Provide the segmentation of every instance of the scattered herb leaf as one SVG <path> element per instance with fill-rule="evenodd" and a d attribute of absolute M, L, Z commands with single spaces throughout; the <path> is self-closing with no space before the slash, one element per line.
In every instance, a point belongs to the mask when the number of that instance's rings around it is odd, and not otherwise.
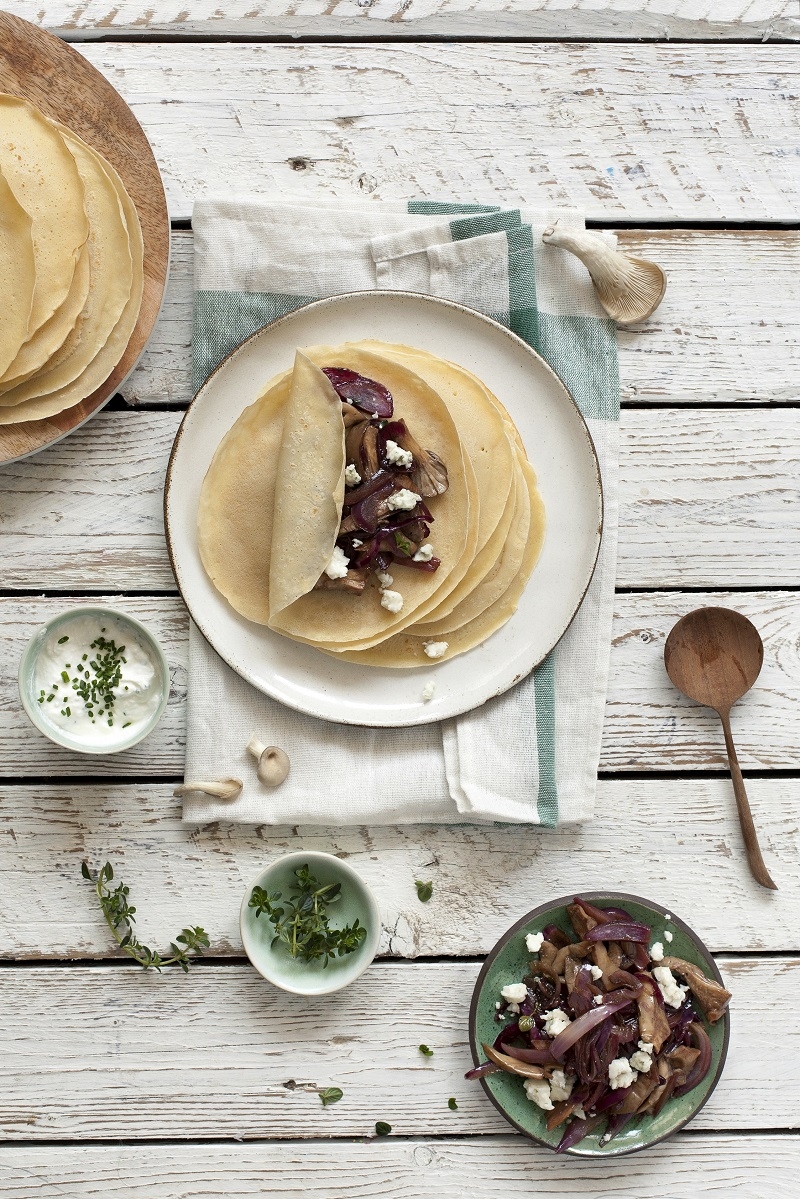
<path fill-rule="evenodd" d="M 432 882 L 423 882 L 419 880 L 415 880 L 415 885 L 420 902 L 426 903 L 431 899 L 433 892 L 433 886 Z"/>
<path fill-rule="evenodd" d="M 136 908 L 128 903 L 129 887 L 120 882 L 113 890 L 109 885 L 115 877 L 111 864 L 107 862 L 96 874 L 91 871 L 86 861 L 82 861 L 81 872 L 83 877 L 94 884 L 103 914 L 116 941 L 123 951 L 145 969 L 153 968 L 160 972 L 163 966 L 179 965 L 184 972 L 188 972 L 191 952 L 200 956 L 204 949 L 209 947 L 209 938 L 201 927 L 184 928 L 171 945 L 171 956 L 163 957 L 157 952 L 142 944 L 133 932 Z"/>
<path fill-rule="evenodd" d="M 434 1051 L 430 1049 L 427 1045 L 421 1044 L 419 1046 L 419 1051 L 426 1057 L 430 1057 L 434 1055 Z"/>
<path fill-rule="evenodd" d="M 329 1087 L 321 1089 L 318 1093 L 323 1106 L 326 1107 L 339 1101 L 343 1096 L 343 1091 L 337 1087 Z"/>
<path fill-rule="evenodd" d="M 329 904 L 338 898 L 341 890 L 341 883 L 321 885 L 305 864 L 294 871 L 297 882 L 290 887 L 292 894 L 281 907 L 282 895 L 280 891 L 267 891 L 260 887 L 253 887 L 248 906 L 254 909 L 256 918 L 265 913 L 277 932 L 271 944 L 284 943 L 292 957 L 308 962 L 323 959 L 323 968 L 336 956 L 341 957 L 358 949 L 365 939 L 368 931 L 357 919 L 352 924 L 339 929 L 329 927 L 327 909 Z"/>
<path fill-rule="evenodd" d="M 458 1110 L 458 1105 L 455 1098 L 453 1097 L 448 1099 L 448 1108 L 453 1111 Z"/>
<path fill-rule="evenodd" d="M 375 1125 L 375 1129 L 377 1136 L 381 1137 L 384 1136 L 388 1136 L 392 1130 L 392 1126 L 384 1121 L 378 1121 Z"/>

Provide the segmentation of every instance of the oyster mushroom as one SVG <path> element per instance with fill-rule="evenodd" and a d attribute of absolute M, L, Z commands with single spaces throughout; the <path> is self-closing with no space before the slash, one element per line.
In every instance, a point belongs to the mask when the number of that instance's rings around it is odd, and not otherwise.
<path fill-rule="evenodd" d="M 277 746 L 266 746 L 254 735 L 247 744 L 247 750 L 258 762 L 257 775 L 260 782 L 269 787 L 276 787 L 282 784 L 288 776 L 290 769 L 290 762 L 287 754 Z"/>
<path fill-rule="evenodd" d="M 406 430 L 400 437 L 400 446 L 412 453 L 413 465 L 411 472 L 411 488 L 423 497 L 430 498 L 444 493 L 449 485 L 447 469 L 444 463 L 434 452 L 421 447 L 412 434 Z"/>
<path fill-rule="evenodd" d="M 666 290 L 666 274 L 657 264 L 612 249 L 602 237 L 591 233 L 562 230 L 555 225 L 541 235 L 545 244 L 565 249 L 578 257 L 588 270 L 602 306 L 611 318 L 623 325 L 643 321 L 653 313 L 660 303 Z"/>
<path fill-rule="evenodd" d="M 711 1024 L 717 1022 L 727 1009 L 732 994 L 713 979 L 708 978 L 697 965 L 676 957 L 665 957 L 660 964 L 678 974 L 686 981 Z"/>
<path fill-rule="evenodd" d="M 502 1070 L 506 1072 L 515 1074 L 525 1078 L 540 1079 L 549 1077 L 549 1072 L 539 1066 L 520 1061 L 494 1049 L 491 1045 L 484 1043 L 482 1047 L 488 1059 Z"/>
<path fill-rule="evenodd" d="M 236 778 L 228 778 L 223 780 L 190 782 L 177 786 L 173 792 L 173 796 L 181 796 L 197 792 L 224 800 L 233 800 L 241 793 L 243 786 L 242 781 Z"/>

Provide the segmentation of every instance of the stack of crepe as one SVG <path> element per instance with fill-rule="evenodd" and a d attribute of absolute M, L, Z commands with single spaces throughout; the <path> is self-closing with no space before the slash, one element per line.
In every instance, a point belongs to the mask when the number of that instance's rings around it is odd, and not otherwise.
<path fill-rule="evenodd" d="M 124 353 L 138 317 L 143 291 L 143 239 L 136 209 L 115 169 L 96 151 L 67 128 L 50 120 L 24 99 L 0 94 L 0 270 L 6 285 L 0 316 L 0 425 L 34 421 L 56 415 L 90 397 L 110 375 Z"/>
<path fill-rule="evenodd" d="M 331 654 L 363 665 L 400 668 L 431 664 L 425 646 L 447 642 L 441 661 L 481 644 L 513 615 L 542 548 L 545 520 L 535 475 L 513 422 L 493 393 L 469 371 L 422 350 L 370 341 L 315 347 L 297 353 L 294 367 L 269 382 L 260 397 L 245 410 L 220 443 L 202 486 L 198 517 L 199 552 L 207 574 L 234 609 L 248 619 Z M 394 397 L 394 420 L 402 419 L 418 443 L 445 462 L 450 482 L 447 491 L 428 502 L 434 519 L 429 536 L 441 565 L 433 574 L 392 565 L 393 585 L 403 596 L 402 610 L 393 613 L 381 605 L 379 583 L 374 574 L 364 593 L 314 589 L 331 558 L 341 519 L 345 485 L 346 451 L 341 401 L 320 367 L 345 367 L 386 386 Z"/>

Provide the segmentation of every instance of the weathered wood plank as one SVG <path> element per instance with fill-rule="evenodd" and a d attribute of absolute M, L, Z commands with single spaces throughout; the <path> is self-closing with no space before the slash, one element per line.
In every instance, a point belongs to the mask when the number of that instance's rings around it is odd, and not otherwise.
<path fill-rule="evenodd" d="M 670 628 L 681 615 L 695 607 L 717 603 L 736 608 L 755 621 L 765 640 L 765 664 L 756 688 L 733 710 L 733 726 L 741 763 L 748 769 L 800 769 L 800 750 L 795 733 L 797 705 L 800 700 L 800 670 L 796 650 L 800 634 L 800 597 L 796 592 L 685 593 L 617 595 L 601 770 L 629 771 L 722 769 L 725 764 L 724 745 L 717 717 L 682 698 L 669 683 L 663 668 L 663 645 Z M 0 598 L 0 622 L 4 630 L 0 645 L 0 778 L 61 776 L 132 777 L 182 774 L 187 635 L 186 616 L 180 600 L 174 597 L 103 597 L 150 625 L 162 642 L 171 665 L 173 684 L 170 704 L 157 732 L 132 750 L 98 759 L 59 749 L 30 727 L 18 697 L 16 675 L 22 649 L 41 621 L 83 599 L 50 597 Z"/>
<path fill-rule="evenodd" d="M 200 0 L 188 10 L 179 0 L 155 5 L 137 0 L 124 0 L 112 6 L 105 0 L 90 0 L 77 8 L 67 0 L 46 0 L 33 14 L 26 0 L 5 0 L 8 10 L 70 38 L 172 34 L 198 34 L 204 37 L 252 36 L 377 37 L 397 39 L 423 36 L 466 37 L 576 38 L 765 40 L 798 37 L 798 15 L 785 0 L 738 0 L 700 12 L 695 0 L 646 0 L 630 5 L 621 0 L 601 0 L 588 8 L 579 0 L 505 0 L 499 4 L 488 0 L 332 0 L 228 0 L 222 8 L 213 0 Z"/>
<path fill-rule="evenodd" d="M 795 586 L 800 564 L 800 531 L 796 517 L 800 486 L 800 410 L 637 410 L 623 411 L 620 474 L 620 540 L 617 579 L 619 587 L 674 587 Z M 108 412 L 35 458 L 7 465 L 0 472 L 0 588 L 175 590 L 163 535 L 162 487 L 171 444 L 181 418 L 179 411 Z"/>
<path fill-rule="evenodd" d="M 337 853 L 356 867 L 376 893 L 382 916 L 381 955 L 483 955 L 524 912 L 571 889 L 613 888 L 646 896 L 691 923 L 713 951 L 800 950 L 798 922 L 786 920 L 787 907 L 800 896 L 800 846 L 796 835 L 798 783 L 793 780 L 750 780 L 749 792 L 764 852 L 780 888 L 779 904 L 754 883 L 747 870 L 729 780 L 599 780 L 596 818 L 590 824 L 543 831 L 531 827 L 421 826 L 328 829 L 218 825 L 181 827 L 179 802 L 166 784 L 9 786 L 0 788 L 0 876 L 4 881 L 0 920 L 0 958 L 17 960 L 118 957 L 91 888 L 79 874 L 84 858 L 97 867 L 108 859 L 133 890 L 140 938 L 164 949 L 182 927 L 194 922 L 208 930 L 212 956 L 242 956 L 237 910 L 247 884 L 271 858 L 303 848 Z M 422 908 L 416 896 L 414 878 L 431 879 L 433 899 Z"/>
<path fill-rule="evenodd" d="M 230 190 L 234 165 L 236 192 L 273 192 L 287 197 L 402 198 L 420 195 L 577 206 L 594 218 L 796 221 L 800 188 L 800 161 L 795 153 L 800 117 L 794 98 L 800 85 L 800 64 L 790 46 L 516 43 L 486 44 L 186 44 L 182 46 L 122 43 L 85 44 L 81 49 L 121 92 L 145 128 L 161 165 L 172 217 L 187 218 L 195 197 Z"/>
<path fill-rule="evenodd" d="M 352 1199 L 418 1199 L 422 1195 L 436 1195 L 438 1199 L 463 1199 L 468 1179 L 469 1194 L 477 1199 L 526 1199 L 541 1192 L 558 1199 L 585 1199 L 588 1192 L 609 1199 L 663 1199 L 666 1187 L 673 1197 L 747 1194 L 748 1199 L 794 1199 L 800 1159 L 800 1137 L 757 1134 L 750 1136 L 706 1133 L 678 1136 L 646 1153 L 627 1158 L 623 1169 L 611 1171 L 605 1162 L 557 1158 L 520 1137 L 502 1135 L 463 1140 L 444 1138 L 412 1143 L 395 1137 L 356 1143 L 263 1143 L 148 1146 L 146 1153 L 137 1154 L 136 1171 L 131 1170 L 131 1148 L 123 1146 L 3 1146 L 0 1150 L 0 1199 L 126 1199 L 198 1199 L 223 1195 L 228 1199 L 278 1194 L 284 1199 L 327 1199 L 342 1192 L 343 1180 Z M 755 1171 L 755 1163 L 769 1161 L 768 1186 Z"/>
<path fill-rule="evenodd" d="M 667 272 L 670 285 L 661 307 L 647 323 L 633 331 L 619 329 L 618 340 L 623 402 L 649 403 L 798 402 L 800 390 L 800 234 L 792 231 L 727 231 L 652 230 L 619 232 L 619 244 L 629 253 L 657 261 Z M 129 404 L 140 405 L 187 403 L 191 397 L 192 234 L 188 231 L 174 232 L 172 267 L 164 310 L 142 361 L 122 390 Z"/>
<path fill-rule="evenodd" d="M 119 967 L 6 969 L 0 972 L 0 1020 L 4 1073 L 0 1136 L 8 1140 L 213 1138 L 272 1139 L 371 1135 L 377 1119 L 388 1120 L 397 1135 L 472 1135 L 503 1132 L 508 1127 L 477 1085 L 462 1078 L 471 1061 L 467 1043 L 468 1009 L 478 963 L 376 963 L 358 982 L 325 1004 L 273 990 L 250 966 L 199 967 L 186 976 L 174 970 L 160 976 Z M 697 1129 L 713 1130 L 793 1128 L 800 1119 L 800 1093 L 795 1066 L 800 1040 L 795 1010 L 800 961 L 786 958 L 731 959 L 719 963 L 733 996 L 731 1044 L 721 1083 L 693 1125 Z M 317 1087 L 340 1086 L 345 1097 L 333 1107 L 322 1108 Z M 435 1050 L 432 1059 L 419 1054 L 420 1042 Z M 448 1097 L 456 1097 L 458 1111 L 448 1109 Z M 765 995 L 769 995 L 769 1019 L 765 1019 Z"/>

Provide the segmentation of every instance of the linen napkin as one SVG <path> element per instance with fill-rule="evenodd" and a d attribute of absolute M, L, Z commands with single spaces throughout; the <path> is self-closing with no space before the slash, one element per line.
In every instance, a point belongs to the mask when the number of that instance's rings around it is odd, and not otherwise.
<path fill-rule="evenodd" d="M 584 228 L 579 213 L 434 203 L 326 202 L 311 205 L 245 198 L 197 201 L 194 208 L 195 264 L 193 363 L 195 390 L 224 357 L 257 329 L 310 301 L 345 292 L 384 288 L 424 292 L 478 308 L 519 334 L 549 362 L 571 391 L 593 435 L 602 473 L 605 502 L 604 534 L 597 569 L 580 612 L 557 647 L 531 675 L 505 694 L 458 718 L 409 729 L 371 729 L 333 724 L 297 713 L 256 691 L 225 665 L 192 624 L 190 631 L 186 780 L 239 776 L 246 786 L 232 804 L 195 793 L 184 798 L 184 822 L 223 820 L 262 824 L 339 824 L 502 821 L 551 825 L 588 820 L 593 812 L 607 682 L 616 559 L 619 398 L 615 328 L 599 308 L 586 270 L 573 256 L 541 243 L 541 232 L 558 219 L 562 228 Z M 289 779 L 275 791 L 262 787 L 244 747 L 252 734 L 286 749 L 292 764 Z"/>

